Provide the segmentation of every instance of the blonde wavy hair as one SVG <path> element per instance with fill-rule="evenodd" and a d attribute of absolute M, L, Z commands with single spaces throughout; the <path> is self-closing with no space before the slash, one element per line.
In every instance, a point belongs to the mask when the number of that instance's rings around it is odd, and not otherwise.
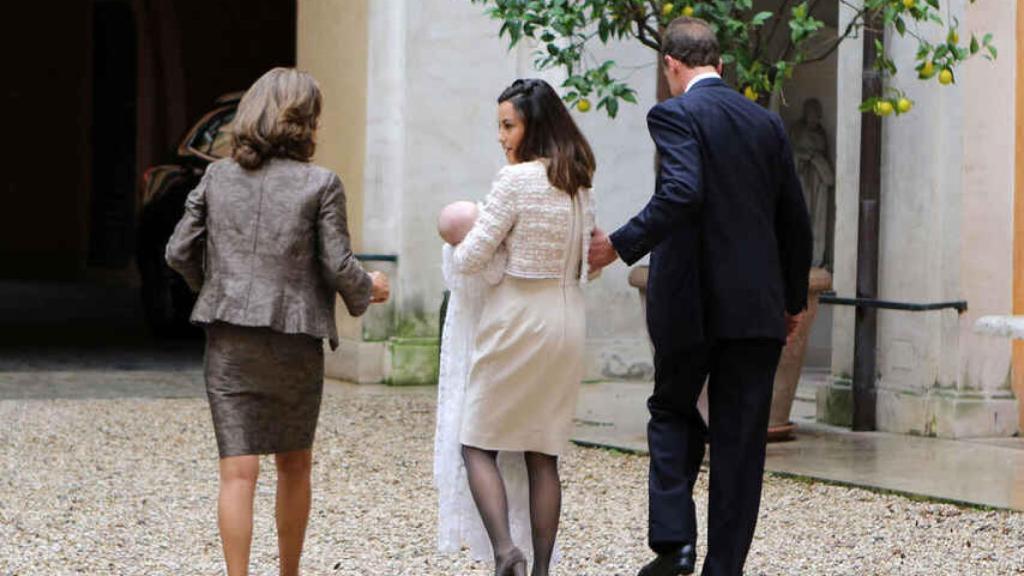
<path fill-rule="evenodd" d="M 278 67 L 267 72 L 252 85 L 241 99 L 231 128 L 232 156 L 244 169 L 258 169 L 268 158 L 281 157 L 307 162 L 315 152 L 315 136 L 322 103 L 321 91 L 315 79 L 307 73 L 291 68 Z"/>

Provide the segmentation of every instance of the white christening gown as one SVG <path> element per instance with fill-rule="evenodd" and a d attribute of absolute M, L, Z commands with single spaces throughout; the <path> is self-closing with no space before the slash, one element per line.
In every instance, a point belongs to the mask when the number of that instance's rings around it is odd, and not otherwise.
<path fill-rule="evenodd" d="M 470 492 L 459 439 L 465 393 L 473 354 L 474 331 L 481 314 L 484 293 L 488 284 L 494 285 L 502 280 L 507 254 L 500 249 L 486 270 L 478 274 L 463 274 L 454 271 L 451 260 L 452 246 L 444 244 L 442 258 L 442 268 L 445 282 L 450 292 L 441 345 L 435 442 L 434 479 L 439 498 L 438 521 L 438 550 L 445 553 L 454 553 L 468 546 L 473 558 L 480 561 L 493 559 L 490 542 Z M 528 477 L 522 452 L 499 452 L 498 461 L 507 492 L 511 535 L 514 541 L 527 556 L 532 555 L 529 509 Z"/>

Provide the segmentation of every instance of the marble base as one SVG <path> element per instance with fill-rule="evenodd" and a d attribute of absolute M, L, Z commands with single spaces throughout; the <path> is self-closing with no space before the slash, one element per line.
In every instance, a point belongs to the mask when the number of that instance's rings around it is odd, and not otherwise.
<path fill-rule="evenodd" d="M 1018 433 L 1018 411 L 1016 399 L 1009 395 L 998 397 L 974 397 L 955 394 L 932 393 L 923 395 L 900 391 L 880 389 L 878 393 L 877 422 L 879 431 L 951 438 L 1008 437 Z"/>
<path fill-rule="evenodd" d="M 653 381 L 654 371 L 651 347 L 648 339 L 644 338 L 634 339 L 588 339 L 585 346 L 584 359 L 585 368 L 584 381 L 604 381 L 608 380 L 631 381 Z"/>
<path fill-rule="evenodd" d="M 877 392 L 877 427 L 879 431 L 895 433 L 956 439 L 1013 436 L 1019 432 L 1017 400 L 1008 392 L 1003 395 L 983 397 L 951 392 L 934 392 L 920 393 L 880 388 Z M 846 380 L 835 379 L 817 392 L 817 420 L 822 423 L 838 426 L 848 427 L 852 425 L 852 389 Z"/>
<path fill-rule="evenodd" d="M 345 338 L 341 338 L 337 350 L 331 351 L 329 347 L 325 342 L 325 377 L 355 383 L 377 383 L 385 381 L 390 369 L 390 360 L 386 342 L 368 342 Z"/>
<path fill-rule="evenodd" d="M 852 427 L 853 402 L 851 384 L 849 380 L 832 378 L 828 385 L 819 388 L 816 392 L 817 414 L 817 421 L 823 423 L 835 426 Z"/>
<path fill-rule="evenodd" d="M 384 381 L 391 385 L 401 386 L 414 385 L 436 385 L 438 381 L 439 367 L 439 340 L 435 338 L 392 338 L 386 343 L 390 359 L 388 372 L 385 376 Z"/>

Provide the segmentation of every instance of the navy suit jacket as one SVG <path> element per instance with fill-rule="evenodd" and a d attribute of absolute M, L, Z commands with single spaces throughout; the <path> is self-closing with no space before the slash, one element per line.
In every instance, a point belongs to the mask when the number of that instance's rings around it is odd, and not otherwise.
<path fill-rule="evenodd" d="M 718 78 L 700 80 L 687 93 L 662 102 L 651 109 L 646 119 L 660 159 L 655 193 L 643 210 L 609 237 L 620 257 L 629 265 L 651 252 L 647 296 L 647 324 L 653 342 L 659 352 L 726 339 L 765 338 L 785 341 L 784 313 L 797 314 L 806 307 L 812 239 L 808 213 L 794 165 L 791 148 L 780 118 L 742 96 Z"/>

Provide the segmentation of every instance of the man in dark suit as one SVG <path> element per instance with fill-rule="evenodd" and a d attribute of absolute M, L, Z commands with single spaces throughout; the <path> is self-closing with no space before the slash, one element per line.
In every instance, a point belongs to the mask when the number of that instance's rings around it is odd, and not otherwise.
<path fill-rule="evenodd" d="M 697 535 L 693 488 L 704 456 L 706 435 L 711 447 L 707 553 L 703 569 L 704 576 L 740 575 L 755 531 L 761 493 L 767 428 L 774 375 L 782 346 L 801 319 L 806 304 L 811 245 L 809 217 L 794 167 L 790 145 L 779 117 L 742 96 L 722 81 L 719 47 L 713 31 L 701 20 L 681 17 L 670 24 L 663 37 L 665 72 L 673 97 L 652 108 L 646 119 L 660 159 L 655 193 L 643 210 L 610 236 L 595 230 L 589 255 L 591 268 L 598 269 L 620 258 L 629 265 L 651 252 L 647 296 L 647 324 L 654 347 L 655 387 L 648 403 L 650 415 L 649 545 L 659 556 L 640 570 L 640 576 L 691 574 L 694 570 Z M 706 426 L 695 405 L 708 376 L 709 422 Z"/>

